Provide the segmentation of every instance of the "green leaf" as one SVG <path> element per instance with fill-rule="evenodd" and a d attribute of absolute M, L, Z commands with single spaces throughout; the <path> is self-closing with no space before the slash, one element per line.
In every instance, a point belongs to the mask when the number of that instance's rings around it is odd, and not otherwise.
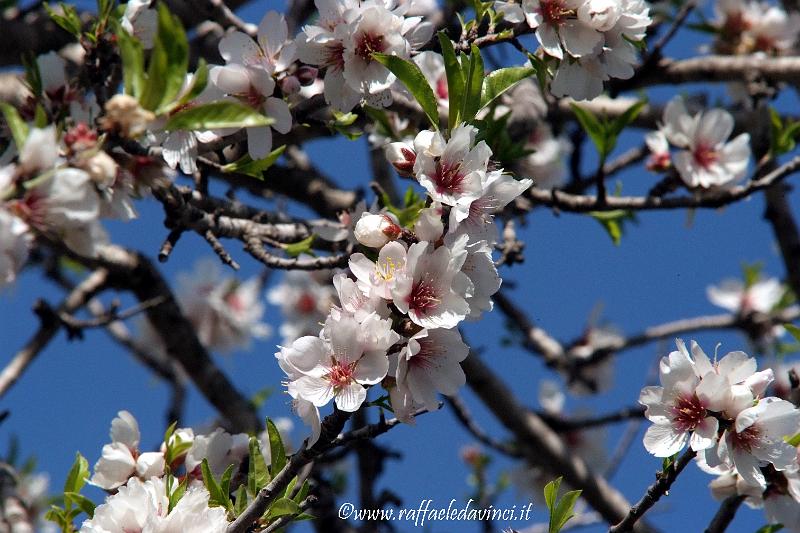
<path fill-rule="evenodd" d="M 176 105 L 179 106 L 187 104 L 199 96 L 205 89 L 208 83 L 209 69 L 206 61 L 202 58 L 200 58 L 192 80 L 192 84 Z"/>
<path fill-rule="evenodd" d="M 82 23 L 75 7 L 64 3 L 65 2 L 58 2 L 63 14 L 56 13 L 47 3 L 43 4 L 48 15 L 56 24 L 76 38 L 80 38 L 82 31 Z"/>
<path fill-rule="evenodd" d="M 297 493 L 293 498 L 295 502 L 300 503 L 306 498 L 310 490 L 310 485 L 308 480 L 304 480 L 303 484 L 300 489 Z M 288 490 L 287 493 L 288 495 Z"/>
<path fill-rule="evenodd" d="M 224 165 L 221 170 L 226 173 L 234 173 L 247 175 L 259 179 L 263 179 L 263 172 L 272 166 L 282 154 L 287 146 L 282 145 L 271 152 L 266 158 L 253 161 L 248 154 L 235 162 Z"/>
<path fill-rule="evenodd" d="M 563 477 L 559 477 L 547 483 L 544 489 L 545 502 L 548 509 L 552 513 L 555 506 L 558 492 L 560 487 Z"/>
<path fill-rule="evenodd" d="M 756 531 L 756 533 L 774 533 L 784 528 L 783 524 L 769 524 L 764 526 L 763 526 Z"/>
<path fill-rule="evenodd" d="M 247 488 L 250 495 L 254 498 L 259 490 L 265 486 L 269 482 L 270 478 L 260 447 L 258 439 L 251 436 L 249 444 L 249 462 Z"/>
<path fill-rule="evenodd" d="M 480 103 L 480 109 L 484 108 L 520 81 L 529 77 L 536 73 L 536 69 L 529 67 L 510 67 L 496 70 L 492 72 L 483 79 Z"/>
<path fill-rule="evenodd" d="M 145 86 L 144 65 L 144 52 L 142 43 L 136 38 L 127 33 L 120 25 L 117 25 L 116 35 L 123 67 L 123 80 L 125 93 L 139 99 L 141 96 Z"/>
<path fill-rule="evenodd" d="M 34 111 L 34 126 L 37 128 L 45 128 L 48 124 L 48 118 L 47 113 L 45 109 L 41 103 L 37 103 L 36 107 Z"/>
<path fill-rule="evenodd" d="M 448 98 L 450 103 L 449 108 L 448 125 L 451 129 L 457 125 L 460 121 L 460 113 L 463 106 L 463 102 L 465 83 L 464 76 L 453 46 L 452 42 L 444 32 L 438 32 L 438 38 L 441 46 L 445 69 L 448 87 Z"/>
<path fill-rule="evenodd" d="M 608 133 L 614 136 L 615 140 L 618 135 L 638 116 L 646 105 L 647 101 L 643 99 L 633 104 L 615 119 L 612 121 L 607 129 Z M 609 153 L 613 149 L 613 145 L 609 149 Z"/>
<path fill-rule="evenodd" d="M 790 323 L 786 323 L 785 325 L 784 323 L 784 327 L 799 343 L 800 341 L 800 327 Z"/>
<path fill-rule="evenodd" d="M 97 8 L 98 24 L 105 25 L 112 13 L 115 7 L 115 0 L 97 0 Z"/>
<path fill-rule="evenodd" d="M 629 210 L 614 210 L 610 211 L 595 211 L 587 213 L 602 225 L 615 245 L 619 247 L 624 231 L 624 225 L 627 221 L 636 222 L 637 220 L 634 213 Z"/>
<path fill-rule="evenodd" d="M 11 105 L 5 102 L 0 102 L 0 110 L 3 114 L 10 131 L 13 139 L 18 151 L 20 151 L 24 145 L 28 135 L 28 127 L 25 121 L 20 116 L 17 110 Z"/>
<path fill-rule="evenodd" d="M 233 507 L 233 512 L 234 516 L 239 516 L 247 507 L 249 502 L 248 500 L 247 491 L 244 484 L 238 486 L 238 488 L 235 494 L 235 501 Z"/>
<path fill-rule="evenodd" d="M 230 505 L 228 493 L 224 493 L 219 483 L 215 479 L 208 464 L 208 460 L 204 458 L 201 463 L 201 468 L 204 484 L 209 493 L 209 505 L 214 506 L 219 506 L 227 509 Z M 226 473 L 230 476 L 229 469 L 232 473 L 233 465 L 231 465 L 226 469 Z M 223 474 L 224 479 L 225 474 Z"/>
<path fill-rule="evenodd" d="M 438 129 L 439 118 L 437 101 L 432 89 L 420 69 L 414 62 L 390 55 L 375 53 L 373 57 L 391 71 L 407 88 L 411 94 L 421 106 L 426 115 L 430 121 L 434 129 Z"/>
<path fill-rule="evenodd" d="M 564 526 L 568 520 L 574 516 L 574 506 L 582 491 L 580 490 L 575 490 L 566 493 L 559 501 L 555 510 L 551 513 L 549 533 L 558 533 Z"/>
<path fill-rule="evenodd" d="M 165 4 L 158 4 L 158 28 L 148 67 L 147 84 L 140 99 L 141 107 L 152 111 L 161 112 L 172 103 L 183 85 L 188 66 L 188 42 L 183 28 L 178 18 L 170 13 Z"/>
<path fill-rule="evenodd" d="M 267 512 L 266 514 L 268 521 L 281 516 L 290 515 L 294 515 L 302 513 L 302 510 L 296 502 L 287 498 L 279 498 L 274 501 Z"/>
<path fill-rule="evenodd" d="M 90 474 L 88 462 L 80 453 L 77 453 L 75 460 L 67 476 L 64 486 L 63 493 L 79 493 L 81 489 L 85 484 Z"/>
<path fill-rule="evenodd" d="M 465 92 L 461 120 L 465 122 L 472 121 L 480 108 L 482 86 L 484 75 L 484 67 L 482 57 L 479 50 L 476 45 L 472 44 L 469 59 L 467 72 L 465 78 Z"/>
<path fill-rule="evenodd" d="M 271 456 L 271 474 L 273 478 L 283 469 L 286 464 L 286 454 L 279 431 L 272 420 L 267 417 L 267 430 L 269 439 Z"/>
<path fill-rule="evenodd" d="M 293 258 L 299 257 L 301 254 L 305 254 L 313 256 L 315 255 L 311 249 L 312 244 L 315 238 L 313 234 L 308 237 L 300 241 L 293 243 L 284 245 L 284 249 L 289 256 Z"/>
<path fill-rule="evenodd" d="M 168 502 L 169 511 L 172 511 L 183 496 L 188 488 L 189 478 L 190 477 L 186 476 L 176 489 L 169 493 L 169 504 Z"/>
<path fill-rule="evenodd" d="M 592 113 L 572 102 L 571 107 L 578 121 L 584 130 L 589 136 L 601 156 L 601 160 L 605 160 L 605 157 L 608 155 L 606 133 L 603 123 Z"/>
<path fill-rule="evenodd" d="M 177 113 L 170 118 L 164 128 L 170 131 L 181 130 L 200 130 L 224 128 L 242 128 L 258 126 L 267 126 L 273 123 L 274 119 L 267 117 L 250 107 L 234 101 L 219 101 L 211 103 L 192 107 Z"/>
<path fill-rule="evenodd" d="M 794 447 L 798 447 L 800 444 L 800 432 L 797 433 L 790 437 L 788 435 L 784 437 L 784 441 L 790 445 Z"/>
<path fill-rule="evenodd" d="M 34 96 L 39 98 L 42 94 L 42 81 L 36 57 L 32 52 L 27 52 L 22 54 L 21 59 L 25 72 L 25 78 Z"/>
<path fill-rule="evenodd" d="M 64 494 L 65 502 L 68 501 L 73 504 L 83 512 L 87 514 L 89 518 L 92 518 L 95 510 L 95 504 L 88 498 L 76 492 L 65 492 Z"/>

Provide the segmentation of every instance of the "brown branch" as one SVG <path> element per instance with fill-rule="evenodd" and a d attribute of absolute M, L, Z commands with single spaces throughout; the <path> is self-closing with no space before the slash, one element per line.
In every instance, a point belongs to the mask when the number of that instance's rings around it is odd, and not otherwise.
<path fill-rule="evenodd" d="M 766 189 L 765 196 L 767 205 L 765 217 L 771 225 L 779 245 L 786 270 L 788 283 L 796 296 L 800 297 L 800 232 L 794 218 L 788 199 L 790 192 L 788 187 L 784 183 Z"/>
<path fill-rule="evenodd" d="M 582 490 L 582 496 L 608 523 L 615 523 L 622 519 L 628 512 L 630 505 L 618 491 L 608 484 L 606 480 L 591 472 L 584 461 L 570 452 L 558 435 L 539 417 L 522 406 L 505 385 L 474 353 L 461 362 L 467 377 L 467 383 L 503 425 L 513 433 L 523 455 L 530 464 L 540 467 L 555 476 L 562 475 L 567 483 L 573 487 Z M 648 526 L 641 523 L 635 525 L 635 531 L 654 531 Z"/>
<path fill-rule="evenodd" d="M 468 408 L 459 395 L 446 396 L 447 403 L 450 405 L 458 421 L 479 441 L 491 448 L 511 457 L 520 457 L 521 455 L 519 451 L 515 445 L 495 439 L 481 428 L 473 418 Z"/>
<path fill-rule="evenodd" d="M 705 530 L 705 533 L 723 533 L 733 520 L 738 509 L 745 499 L 745 495 L 735 495 L 729 497 L 722 501 L 717 512 L 709 525 Z"/>
<path fill-rule="evenodd" d="M 256 236 L 244 236 L 245 249 L 251 256 L 265 265 L 271 268 L 287 270 L 321 270 L 337 268 L 343 268 L 348 265 L 349 258 L 349 254 L 344 253 L 321 257 L 314 259 L 286 258 L 273 255 L 265 250 L 262 240 Z"/>
<path fill-rule="evenodd" d="M 536 204 L 556 208 L 563 211 L 578 212 L 625 210 L 635 211 L 692 208 L 718 208 L 748 197 L 758 191 L 766 189 L 780 182 L 800 169 L 800 156 L 796 156 L 773 171 L 758 179 L 750 181 L 745 185 L 737 186 L 727 190 L 701 196 L 659 197 L 654 196 L 640 197 L 608 197 L 602 204 L 594 195 L 576 195 L 559 191 L 530 188 L 525 194 Z"/>
<path fill-rule="evenodd" d="M 666 495 L 677 477 L 696 455 L 695 451 L 688 449 L 674 462 L 670 464 L 668 468 L 657 475 L 657 481 L 650 486 L 643 497 L 633 506 L 623 520 L 609 529 L 609 533 L 620 533 L 634 530 L 638 522 L 647 511 L 655 505 L 662 496 Z"/>

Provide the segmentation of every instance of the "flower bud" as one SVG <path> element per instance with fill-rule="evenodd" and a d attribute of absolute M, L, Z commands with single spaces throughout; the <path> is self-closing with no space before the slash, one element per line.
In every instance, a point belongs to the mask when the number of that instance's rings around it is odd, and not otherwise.
<path fill-rule="evenodd" d="M 403 230 L 389 214 L 380 214 L 364 213 L 360 219 L 356 224 L 354 231 L 356 239 L 363 245 L 374 248 L 381 248 L 389 241 L 397 239 Z"/>
<path fill-rule="evenodd" d="M 314 83 L 318 76 L 318 69 L 310 66 L 305 65 L 297 68 L 296 76 L 298 80 L 302 86 L 308 86 Z"/>
<path fill-rule="evenodd" d="M 106 152 L 100 151 L 90 157 L 81 157 L 75 162 L 78 167 L 86 171 L 94 182 L 102 189 L 112 186 L 117 179 L 118 165 Z"/>
<path fill-rule="evenodd" d="M 281 92 L 282 91 L 284 95 L 288 96 L 296 94 L 301 90 L 301 84 L 296 76 L 287 76 L 280 81 Z"/>
<path fill-rule="evenodd" d="M 411 145 L 403 142 L 394 142 L 387 145 L 385 149 L 385 154 L 387 159 L 401 176 L 410 177 L 413 175 L 413 169 L 416 158 L 416 154 Z"/>
<path fill-rule="evenodd" d="M 129 138 L 134 138 L 139 136 L 145 132 L 149 122 L 155 120 L 155 115 L 151 112 L 142 108 L 137 100 L 129 95 L 117 94 L 110 99 L 105 105 L 105 115 L 99 119 L 100 125 L 104 130 L 118 132 L 122 137 Z"/>
<path fill-rule="evenodd" d="M 590 0 L 583 3 L 577 12 L 578 18 L 581 22 L 594 29 L 602 32 L 611 30 L 620 18 L 622 9 L 618 0 Z"/>

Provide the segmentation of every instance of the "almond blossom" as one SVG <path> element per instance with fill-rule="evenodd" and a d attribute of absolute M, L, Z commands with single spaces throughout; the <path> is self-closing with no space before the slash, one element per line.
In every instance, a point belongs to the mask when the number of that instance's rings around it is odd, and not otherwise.
<path fill-rule="evenodd" d="M 13 283 L 17 275 L 27 260 L 32 240 L 28 226 L 19 218 L 0 206 L 0 287 Z M 4 188 L 0 184 L 0 189 Z"/>
<path fill-rule="evenodd" d="M 228 63 L 240 64 L 246 67 L 255 67 L 264 69 L 271 75 L 285 71 L 294 60 L 296 55 L 296 46 L 294 42 L 288 39 L 288 27 L 284 16 L 276 11 L 268 11 L 262 19 L 258 27 L 255 43 L 248 34 L 237 31 L 227 34 L 220 40 L 219 47 L 221 57 Z"/>
<path fill-rule="evenodd" d="M 467 357 L 470 349 L 462 340 L 457 329 L 423 329 L 411 337 L 399 357 L 396 377 L 398 385 L 407 387 L 414 401 L 430 410 L 436 410 L 438 406 L 437 391 L 447 395 L 454 395 L 465 382 L 465 375 L 459 363 Z"/>
<path fill-rule="evenodd" d="M 252 278 L 242 283 L 235 279 L 222 277 L 218 263 L 208 260 L 198 262 L 193 274 L 181 274 L 178 278 L 179 289 L 177 296 L 182 309 L 195 328 L 199 339 L 205 346 L 225 352 L 238 348 L 248 348 L 252 338 L 264 338 L 270 334 L 269 326 L 261 321 L 264 313 L 264 305 L 260 302 L 261 282 L 258 278 Z"/>
<path fill-rule="evenodd" d="M 685 185 L 691 189 L 723 188 L 731 186 L 743 178 L 747 170 L 751 153 L 749 145 L 750 135 L 744 132 L 728 142 L 734 127 L 734 120 L 730 113 L 721 109 L 714 109 L 701 113 L 690 115 L 680 97 L 675 97 L 666 106 L 660 130 L 672 146 L 681 149 L 670 158 Z M 662 142 L 655 144 L 655 137 L 652 146 L 658 147 L 655 154 L 661 161 L 665 158 Z"/>
<path fill-rule="evenodd" d="M 406 270 L 396 282 L 392 290 L 393 304 L 403 313 L 407 313 L 412 322 L 424 328 L 453 328 L 471 312 L 466 299 L 473 294 L 474 287 L 468 276 L 460 271 L 468 256 L 464 244 L 468 236 L 462 236 L 460 250 L 454 246 L 452 250 L 446 246 L 441 246 L 431 251 L 431 245 L 425 241 L 411 245 L 407 253 Z"/>
<path fill-rule="evenodd" d="M 372 262 L 361 253 L 354 253 L 349 260 L 349 267 L 358 280 L 358 287 L 366 296 L 377 296 L 387 300 L 392 300 L 392 291 L 396 285 L 399 277 L 405 272 L 407 252 L 405 246 L 398 242 L 391 242 L 382 247 L 376 262 Z"/>
<path fill-rule="evenodd" d="M 138 531 L 150 533 L 223 533 L 228 527 L 226 511 L 221 507 L 208 507 L 209 494 L 203 486 L 190 486 L 171 511 L 165 483 L 162 479 L 156 478 L 143 482 L 133 477 L 127 484 L 119 488 L 118 492 L 107 499 L 105 503 L 97 507 L 92 518 L 83 522 L 79 533 L 113 533 Z"/>
<path fill-rule="evenodd" d="M 317 334 L 329 311 L 334 302 L 334 291 L 329 284 L 330 274 L 325 272 L 290 271 L 283 276 L 280 283 L 271 288 L 267 293 L 267 301 L 271 304 L 280 307 L 283 318 L 279 331 L 284 345 L 290 344 L 296 339 L 303 336 Z"/>
<path fill-rule="evenodd" d="M 787 288 L 776 278 L 759 279 L 747 287 L 741 280 L 730 278 L 724 280 L 718 285 L 712 285 L 707 288 L 707 295 L 711 303 L 734 313 L 746 315 L 752 312 L 765 313 L 771 312 L 784 296 Z"/>
<path fill-rule="evenodd" d="M 360 324 L 353 318 L 342 316 L 328 329 L 329 337 L 326 341 L 313 337 L 300 337 L 288 350 L 285 348 L 275 356 L 284 361 L 282 366 L 301 376 L 288 384 L 291 396 L 304 399 L 321 408 L 333 399 L 340 410 L 352 412 L 358 409 L 366 398 L 366 390 L 363 386 L 376 384 L 386 376 L 389 364 L 385 352 L 365 351 L 365 345 L 359 334 Z"/>
<path fill-rule="evenodd" d="M 145 49 L 151 49 L 153 46 L 158 24 L 158 15 L 156 10 L 150 8 L 151 0 L 130 0 L 126 3 L 124 13 L 121 20 L 121 25 L 123 29 L 140 41 Z"/>
<path fill-rule="evenodd" d="M 101 457 L 94 466 L 94 474 L 89 482 L 107 490 L 111 490 L 126 484 L 131 477 L 135 476 L 144 480 L 163 475 L 165 466 L 163 452 L 149 452 L 139 453 L 140 436 L 138 424 L 135 418 L 127 411 L 120 411 L 117 417 L 112 420 L 110 435 L 112 442 L 103 446 Z"/>

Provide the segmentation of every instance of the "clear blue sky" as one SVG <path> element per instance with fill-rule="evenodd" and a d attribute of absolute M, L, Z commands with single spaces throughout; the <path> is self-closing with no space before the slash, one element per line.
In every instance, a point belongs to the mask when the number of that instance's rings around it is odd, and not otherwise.
<path fill-rule="evenodd" d="M 705 287 L 723 278 L 740 275 L 740 262 L 763 261 L 765 274 L 782 277 L 784 272 L 771 230 L 763 219 L 764 201 L 758 197 L 718 211 L 697 211 L 690 224 L 686 211 L 641 213 L 637 226 L 629 226 L 621 246 L 614 247 L 597 222 L 588 217 L 536 209 L 518 234 L 526 243 L 526 263 L 501 270 L 503 279 L 516 285 L 508 294 L 534 321 L 560 339 L 569 340 L 580 334 L 593 307 L 602 302 L 604 318 L 629 334 L 668 320 L 720 312 L 705 299 Z M 10 435 L 18 436 L 24 454 L 36 456 L 40 469 L 50 474 L 54 488 L 60 487 L 77 450 L 94 463 L 106 441 L 109 425 L 118 410 L 127 409 L 139 419 L 144 447 L 157 446 L 163 434 L 168 390 L 100 331 L 87 331 L 84 341 L 67 342 L 63 333 L 45 350 L 0 405 L 12 414 L 0 427 L 0 452 Z M 468 471 L 459 458 L 459 449 L 474 441 L 446 409 L 420 418 L 416 427 L 398 427 L 379 440 L 404 454 L 403 461 L 389 463 L 376 488 L 389 488 L 403 498 L 406 507 L 417 507 L 424 498 L 446 507 L 451 498 L 463 499 L 471 490 L 466 483 Z M 501 346 L 504 317 L 497 311 L 466 327 L 466 338 L 483 351 L 483 358 L 527 405 L 535 406 L 538 383 L 545 378 L 555 378 L 535 357 L 519 348 Z M 38 297 L 57 305 L 62 293 L 34 271 L 24 273 L 15 286 L 0 294 L 0 327 L 4 362 L 10 359 L 38 327 L 30 308 Z M 665 531 L 697 531 L 705 527 L 717 508 L 706 486 L 711 479 L 691 464 L 677 482 L 668 498 L 647 516 Z M 616 360 L 616 383 L 610 392 L 581 401 L 570 400 L 569 408 L 589 407 L 599 414 L 634 404 L 653 360 L 672 348 L 672 344 L 630 350 Z M 250 395 L 268 385 L 278 391 L 283 376 L 272 357 L 279 336 L 255 342 L 251 351 L 215 359 L 241 390 Z M 308 146 L 314 162 L 345 187 L 365 187 L 370 178 L 366 156 L 366 140 L 340 140 L 315 141 Z M 107 224 L 114 241 L 155 255 L 166 233 L 159 204 L 149 200 L 137 203 L 142 218 L 128 224 Z M 643 451 L 640 435 L 613 481 L 632 502 L 642 496 L 662 462 Z M 161 272 L 169 279 L 193 266 L 196 259 L 212 255 L 204 240 L 186 234 Z M 696 338 L 709 352 L 721 341 L 721 353 L 748 347 L 740 334 L 702 334 Z M 213 417 L 213 409 L 191 389 L 184 423 L 201 424 Z M 480 424 L 496 437 L 507 435 L 465 387 L 463 394 Z M 642 169 L 621 175 L 627 193 L 645 192 L 657 179 Z M 741 508 L 732 531 L 754 531 L 765 523 L 762 512 Z M 291 416 L 285 395 L 276 394 L 268 400 L 262 412 L 265 417 Z M 233 242 L 227 247 L 242 266 L 242 278 L 259 273 L 259 267 Z M 432 524 L 429 532 L 479 531 L 479 525 L 453 522 Z M 688 55 L 700 41 L 688 32 L 674 53 Z M 499 506 L 524 505 L 528 500 L 509 490 L 499 499 Z M 241 14 L 255 23 L 271 4 L 261 3 Z M 608 446 L 611 451 L 626 425 L 614 425 L 608 430 Z M 625 136 L 618 151 L 642 142 L 640 131 Z M 269 307 L 266 317 L 276 331 L 280 318 L 277 308 Z M 653 101 L 666 101 L 677 88 L 654 91 Z M 491 471 L 515 467 L 499 457 Z M 538 521 L 547 519 L 540 506 L 533 514 Z M 410 524 L 397 524 L 399 532 L 414 530 Z M 102 493 L 90 489 L 89 495 L 99 502 Z M 790 203 L 800 207 L 800 197 L 794 192 Z M 296 420 L 298 441 L 304 427 Z M 121 295 L 122 304 L 132 303 L 128 295 Z M 586 531 L 605 531 L 601 525 Z M 349 500 L 356 502 L 351 485 Z"/>

